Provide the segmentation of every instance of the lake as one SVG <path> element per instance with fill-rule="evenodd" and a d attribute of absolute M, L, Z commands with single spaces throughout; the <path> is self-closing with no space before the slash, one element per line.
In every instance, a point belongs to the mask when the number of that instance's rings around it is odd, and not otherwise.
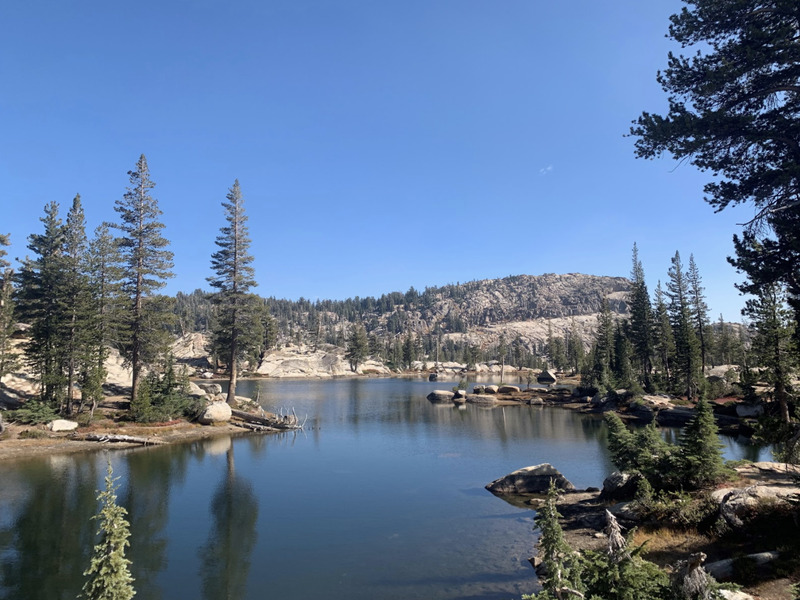
<path fill-rule="evenodd" d="M 425 398 L 428 392 L 453 385 L 408 379 L 356 379 L 328 381 L 240 381 L 237 394 L 257 397 L 267 411 L 296 411 L 306 430 L 270 435 L 248 435 L 172 446 L 30 459 L 14 464 L 0 463 L 0 598 L 34 600 L 73 599 L 81 589 L 95 530 L 96 490 L 102 486 L 108 458 L 120 480 L 119 501 L 129 512 L 132 534 L 129 555 L 139 599 L 304 599 L 319 597 L 328 600 L 423 599 L 511 599 L 536 590 L 536 577 L 527 560 L 534 548 L 533 511 L 516 508 L 486 492 L 483 485 L 517 468 L 549 461 L 578 487 L 598 486 L 613 469 L 606 448 L 606 430 L 602 420 L 558 408 L 518 406 L 491 409 L 432 405 Z M 724 437 L 726 458 L 770 459 L 768 452 Z"/>

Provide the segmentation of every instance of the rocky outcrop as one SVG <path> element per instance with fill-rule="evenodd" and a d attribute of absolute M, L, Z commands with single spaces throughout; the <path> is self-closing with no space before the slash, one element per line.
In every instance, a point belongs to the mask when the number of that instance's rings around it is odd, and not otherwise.
<path fill-rule="evenodd" d="M 199 422 L 207 425 L 217 423 L 222 423 L 230 421 L 232 414 L 231 407 L 225 402 L 215 401 L 208 405 L 202 414 L 198 419 Z"/>
<path fill-rule="evenodd" d="M 600 498 L 607 501 L 623 501 L 633 499 L 637 489 L 639 481 L 642 479 L 640 475 L 615 471 L 604 480 Z"/>
<path fill-rule="evenodd" d="M 74 421 L 67 420 L 61 419 L 56 419 L 47 424 L 47 428 L 51 431 L 56 432 L 75 431 L 78 427 L 78 423 Z"/>
<path fill-rule="evenodd" d="M 427 395 L 427 400 L 435 404 L 448 404 L 452 403 L 454 396 L 454 392 L 447 390 L 434 390 Z"/>
<path fill-rule="evenodd" d="M 472 404 L 480 406 L 485 406 L 489 407 L 494 406 L 498 403 L 498 399 L 495 395 L 487 394 L 466 394 L 466 403 Z"/>
<path fill-rule="evenodd" d="M 497 495 L 508 494 L 546 494 L 552 481 L 557 489 L 565 491 L 570 491 L 575 489 L 574 485 L 549 463 L 544 463 L 539 465 L 522 468 L 496 480 L 486 485 L 486 489 Z"/>

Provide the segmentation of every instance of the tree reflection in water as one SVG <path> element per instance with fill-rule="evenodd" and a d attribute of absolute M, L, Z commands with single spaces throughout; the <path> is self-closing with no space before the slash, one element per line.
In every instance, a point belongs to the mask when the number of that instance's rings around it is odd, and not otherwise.
<path fill-rule="evenodd" d="M 244 598 L 249 571 L 251 554 L 257 538 L 256 523 L 258 515 L 258 502 L 248 481 L 236 475 L 235 469 L 233 445 L 227 450 L 227 471 L 217 488 L 212 498 L 210 511 L 213 523 L 207 542 L 200 550 L 203 597 L 209 600 L 235 600 Z"/>

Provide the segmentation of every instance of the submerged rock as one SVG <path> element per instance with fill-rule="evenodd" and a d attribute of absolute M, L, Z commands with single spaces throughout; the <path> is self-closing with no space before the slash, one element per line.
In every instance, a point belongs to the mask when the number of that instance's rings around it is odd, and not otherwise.
<path fill-rule="evenodd" d="M 547 493 L 552 480 L 558 490 L 569 491 L 576 489 L 573 484 L 548 462 L 539 465 L 526 467 L 515 471 L 486 485 L 486 489 L 495 494 L 538 494 Z"/>

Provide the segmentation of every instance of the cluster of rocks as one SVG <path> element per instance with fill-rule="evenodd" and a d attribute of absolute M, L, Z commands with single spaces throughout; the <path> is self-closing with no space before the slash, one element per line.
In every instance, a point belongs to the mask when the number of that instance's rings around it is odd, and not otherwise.
<path fill-rule="evenodd" d="M 502 395 L 511 395 L 520 393 L 520 387 L 511 385 L 488 385 L 484 386 L 474 386 L 472 393 L 468 393 L 464 390 L 460 389 L 454 390 L 434 390 L 427 395 L 427 400 L 434 404 L 451 404 L 462 405 L 466 403 L 482 406 L 494 406 L 503 402 Z"/>

